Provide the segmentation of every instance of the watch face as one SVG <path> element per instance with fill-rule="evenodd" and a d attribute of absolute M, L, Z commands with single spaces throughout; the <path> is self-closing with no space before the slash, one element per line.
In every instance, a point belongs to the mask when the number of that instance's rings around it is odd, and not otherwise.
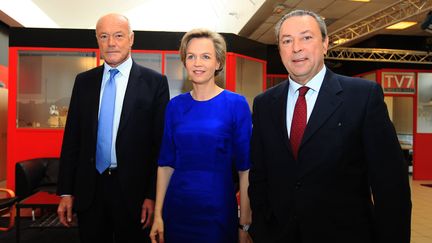
<path fill-rule="evenodd" d="M 249 230 L 250 226 L 249 224 L 245 224 L 243 225 L 239 224 L 239 228 L 242 230 L 247 232 Z"/>
<path fill-rule="evenodd" d="M 245 224 L 244 226 L 243 224 L 243 230 L 247 232 L 249 230 L 250 226 L 249 224 Z"/>

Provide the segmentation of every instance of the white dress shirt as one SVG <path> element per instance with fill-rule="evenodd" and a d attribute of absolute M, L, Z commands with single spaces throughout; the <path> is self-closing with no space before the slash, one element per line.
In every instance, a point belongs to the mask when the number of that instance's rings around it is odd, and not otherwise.
<path fill-rule="evenodd" d="M 313 109 L 317 99 L 319 91 L 323 82 L 324 77 L 326 72 L 326 68 L 324 65 L 323 68 L 308 82 L 304 85 L 310 88 L 309 89 L 305 96 L 307 107 L 307 122 L 308 122 Z M 303 86 L 293 81 L 290 77 L 289 80 L 289 86 L 287 99 L 286 122 L 287 127 L 288 137 L 290 137 L 290 133 L 292 120 L 295 106 L 299 93 L 298 89 Z"/>
<path fill-rule="evenodd" d="M 130 56 L 127 60 L 115 68 L 120 71 L 115 77 L 116 88 L 115 107 L 114 115 L 112 136 L 111 153 L 111 163 L 110 167 L 113 168 L 117 167 L 116 148 L 115 148 L 117 133 L 119 125 L 122 108 L 125 94 L 127 86 L 132 65 L 132 60 Z M 110 76 L 109 70 L 113 69 L 108 64 L 104 63 L 104 68 L 101 87 L 100 96 L 100 104 L 101 104 L 102 97 L 105 86 Z M 99 106 L 99 113 L 100 111 L 100 105 Z"/>

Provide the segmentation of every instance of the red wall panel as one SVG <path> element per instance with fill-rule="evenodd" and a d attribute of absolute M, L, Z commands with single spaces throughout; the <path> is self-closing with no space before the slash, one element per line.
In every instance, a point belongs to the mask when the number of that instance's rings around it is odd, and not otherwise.
<path fill-rule="evenodd" d="M 414 141 L 414 147 L 415 149 L 413 155 L 413 179 L 418 180 L 432 180 L 432 149 L 431 151 L 432 143 L 432 134 L 416 134 Z"/>

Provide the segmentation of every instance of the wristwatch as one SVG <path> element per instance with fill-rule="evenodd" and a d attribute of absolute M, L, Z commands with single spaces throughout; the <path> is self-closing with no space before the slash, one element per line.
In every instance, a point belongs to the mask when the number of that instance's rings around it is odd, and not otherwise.
<path fill-rule="evenodd" d="M 250 224 L 238 224 L 238 228 L 243 231 L 248 232 L 249 228 L 250 228 Z"/>

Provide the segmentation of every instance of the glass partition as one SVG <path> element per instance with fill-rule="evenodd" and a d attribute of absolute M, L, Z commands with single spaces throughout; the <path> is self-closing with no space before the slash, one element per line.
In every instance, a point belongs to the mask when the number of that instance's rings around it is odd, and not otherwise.
<path fill-rule="evenodd" d="M 191 86 L 190 82 L 185 82 L 187 79 L 187 73 L 182 63 L 178 54 L 165 54 L 165 75 L 167 76 L 169 85 L 170 93 L 170 99 L 182 93 L 187 92 L 191 90 Z"/>
<path fill-rule="evenodd" d="M 252 109 L 253 100 L 258 94 L 262 92 L 263 82 L 263 77 L 264 63 L 249 59 L 241 57 L 236 57 L 236 92 L 241 94 L 245 96 L 248 102 L 251 109 Z"/>
<path fill-rule="evenodd" d="M 418 73 L 418 96 L 417 119 L 417 133 L 432 133 L 432 73 Z"/>
<path fill-rule="evenodd" d="M 18 51 L 17 99 L 16 126 L 19 127 L 48 128 L 63 128 L 65 125 L 70 99 L 75 77 L 79 73 L 95 67 L 97 63 L 95 52 L 76 52 L 54 51 L 26 51 Z"/>
<path fill-rule="evenodd" d="M 162 54 L 160 53 L 147 53 L 137 52 L 133 52 L 132 55 L 133 60 L 137 63 L 143 66 L 151 69 L 156 71 L 160 73 L 162 73 Z"/>

